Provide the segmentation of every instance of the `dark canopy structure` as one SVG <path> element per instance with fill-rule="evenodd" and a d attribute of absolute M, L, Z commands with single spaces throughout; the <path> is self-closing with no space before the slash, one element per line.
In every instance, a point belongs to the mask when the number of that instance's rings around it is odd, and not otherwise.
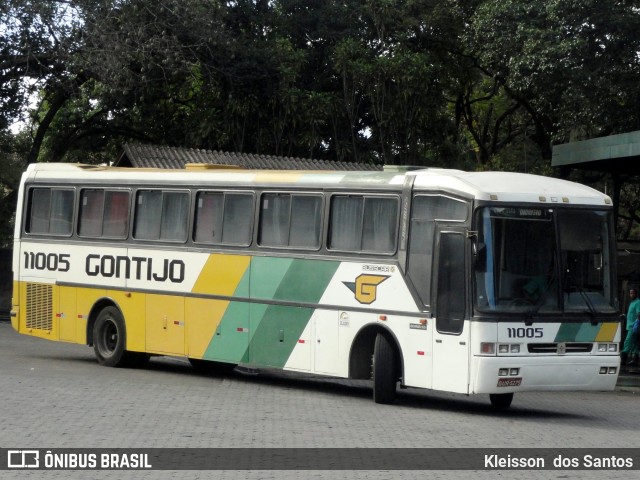
<path fill-rule="evenodd" d="M 623 182 L 630 181 L 630 177 L 640 175 L 640 131 L 625 133 L 553 146 L 552 166 L 567 170 L 574 168 L 588 171 L 609 173 L 613 180 L 613 190 L 612 194 L 616 220 L 617 225 L 620 192 Z M 618 279 L 621 286 L 620 294 L 624 309 L 627 301 L 626 292 L 629 285 L 640 286 L 640 245 L 636 242 L 618 242 Z"/>
<path fill-rule="evenodd" d="M 552 160 L 552 166 L 567 170 L 573 168 L 591 171 L 610 173 L 613 180 L 613 189 L 612 196 L 617 220 L 621 186 L 627 176 L 640 175 L 640 131 L 626 133 L 557 145 L 553 147 Z"/>
<path fill-rule="evenodd" d="M 552 167 L 567 167 L 621 174 L 640 175 L 640 131 L 626 133 L 553 146 Z"/>

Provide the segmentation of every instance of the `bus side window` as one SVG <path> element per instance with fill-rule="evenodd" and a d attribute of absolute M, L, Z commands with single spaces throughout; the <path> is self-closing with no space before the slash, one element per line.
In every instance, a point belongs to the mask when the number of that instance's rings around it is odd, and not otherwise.
<path fill-rule="evenodd" d="M 259 244 L 263 246 L 287 246 L 288 244 L 291 201 L 291 195 L 287 194 L 275 194 L 269 193 L 262 196 L 260 219 Z"/>
<path fill-rule="evenodd" d="M 127 235 L 129 220 L 129 192 L 125 191 L 107 191 L 105 194 L 105 199 L 102 231 L 102 235 L 106 237 L 119 238 L 125 238 Z"/>
<path fill-rule="evenodd" d="M 81 191 L 80 210 L 78 230 L 78 235 L 89 237 L 98 237 L 102 235 L 102 224 L 104 209 L 104 190 L 91 190 L 85 189 Z"/>
<path fill-rule="evenodd" d="M 221 243 L 222 237 L 223 210 L 224 208 L 224 194 L 220 192 L 200 192 L 197 197 L 194 240 L 197 242 L 210 243 Z"/>
<path fill-rule="evenodd" d="M 396 248 L 398 205 L 397 199 L 391 198 L 374 198 L 366 198 L 365 204 L 363 224 L 362 247 L 362 251 L 385 252 L 394 252 Z"/>
<path fill-rule="evenodd" d="M 49 233 L 49 222 L 51 198 L 51 189 L 46 188 L 37 188 L 31 190 L 31 196 L 29 204 L 30 213 L 29 214 L 29 220 L 28 233 L 39 234 L 37 233 L 44 234 Z"/>
<path fill-rule="evenodd" d="M 129 215 L 129 193 L 125 191 L 109 191 L 98 189 L 84 189 L 81 193 L 80 210 L 78 230 L 78 235 L 85 237 L 94 237 L 125 238 L 127 234 L 127 230 Z"/>
<path fill-rule="evenodd" d="M 298 195 L 282 193 L 266 193 L 262 196 L 259 227 L 259 242 L 260 246 L 285 247 L 312 249 L 319 249 L 321 239 L 322 197 L 318 195 Z"/>
<path fill-rule="evenodd" d="M 318 196 L 298 195 L 294 195 L 292 199 L 291 218 L 289 241 L 290 247 L 298 247 L 319 248 L 321 239 L 321 218 L 322 198 Z"/>
<path fill-rule="evenodd" d="M 391 254 L 395 252 L 397 240 L 398 198 L 394 197 L 356 196 L 335 195 L 332 199 L 331 208 L 330 231 L 328 245 L 329 249 L 347 251 L 358 251 Z"/>
<path fill-rule="evenodd" d="M 249 246 L 251 240 L 251 230 L 253 223 L 253 195 L 244 193 L 200 192 L 197 197 L 194 240 L 203 243 Z"/>
<path fill-rule="evenodd" d="M 28 233 L 37 234 L 70 235 L 72 230 L 74 195 L 74 191 L 72 190 L 49 188 L 35 188 L 31 190 L 31 195 L 29 209 L 29 224 Z"/>
<path fill-rule="evenodd" d="M 185 192 L 165 192 L 158 190 L 140 190 L 137 195 L 134 231 L 134 238 L 146 240 L 186 241 L 187 233 L 189 195 Z"/>
<path fill-rule="evenodd" d="M 423 304 L 428 307 L 431 303 L 431 286 L 434 240 L 436 220 L 443 220 L 461 222 L 467 220 L 468 210 L 468 204 L 463 201 L 442 195 L 415 195 L 411 210 L 410 237 L 408 256 L 408 275 L 417 291 Z"/>
<path fill-rule="evenodd" d="M 329 249 L 352 251 L 360 250 L 361 244 L 361 236 L 364 202 L 364 198 L 360 196 L 334 196 L 331 203 L 331 223 L 329 243 Z"/>

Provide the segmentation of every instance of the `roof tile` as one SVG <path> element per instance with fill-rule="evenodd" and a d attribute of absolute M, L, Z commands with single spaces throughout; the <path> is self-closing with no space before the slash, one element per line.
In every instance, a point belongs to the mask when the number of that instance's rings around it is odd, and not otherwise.
<path fill-rule="evenodd" d="M 123 167 L 181 169 L 185 168 L 185 164 L 191 163 L 225 165 L 232 165 L 250 169 L 317 170 L 345 170 L 354 171 L 359 170 L 378 171 L 383 169 L 382 165 L 365 163 L 355 163 L 339 161 L 290 157 L 284 157 L 233 152 L 223 152 L 198 149 L 127 143 L 124 147 L 124 151 L 115 165 Z"/>

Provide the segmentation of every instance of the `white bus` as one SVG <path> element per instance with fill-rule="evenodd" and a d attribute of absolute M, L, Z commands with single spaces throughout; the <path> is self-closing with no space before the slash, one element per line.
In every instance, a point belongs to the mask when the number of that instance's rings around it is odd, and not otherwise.
<path fill-rule="evenodd" d="M 15 225 L 12 324 L 18 332 L 48 339 L 91 345 L 101 365 L 140 366 L 153 354 L 186 357 L 196 366 L 233 366 L 240 364 L 357 379 L 372 379 L 375 402 L 393 403 L 398 385 L 466 394 L 488 394 L 494 407 L 508 408 L 515 392 L 554 390 L 613 390 L 619 371 L 620 316 L 615 285 L 615 241 L 610 197 L 590 188 L 558 179 L 522 174 L 431 169 L 403 172 L 323 172 L 212 170 L 145 170 L 63 164 L 31 164 L 22 177 Z"/>

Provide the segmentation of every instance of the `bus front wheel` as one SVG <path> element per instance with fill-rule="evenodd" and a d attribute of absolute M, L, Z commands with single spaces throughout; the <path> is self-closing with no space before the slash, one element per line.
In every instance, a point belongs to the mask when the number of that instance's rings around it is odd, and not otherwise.
<path fill-rule="evenodd" d="M 397 370 L 397 357 L 395 349 L 390 340 L 384 334 L 378 333 L 375 342 L 373 360 L 373 398 L 376 403 L 385 404 L 390 404 L 394 402 L 396 395 L 396 387 L 398 379 Z"/>
<path fill-rule="evenodd" d="M 126 351 L 126 333 L 124 319 L 120 311 L 115 306 L 109 306 L 100 311 L 93 327 L 93 335 L 94 351 L 99 363 L 102 365 L 112 367 L 130 367 L 141 366 L 149 359 L 148 355 L 144 353 L 130 352 Z"/>
<path fill-rule="evenodd" d="M 512 402 L 514 394 L 512 393 L 506 393 L 502 394 L 490 394 L 490 401 L 493 408 L 497 410 L 503 410 L 509 408 Z"/>

